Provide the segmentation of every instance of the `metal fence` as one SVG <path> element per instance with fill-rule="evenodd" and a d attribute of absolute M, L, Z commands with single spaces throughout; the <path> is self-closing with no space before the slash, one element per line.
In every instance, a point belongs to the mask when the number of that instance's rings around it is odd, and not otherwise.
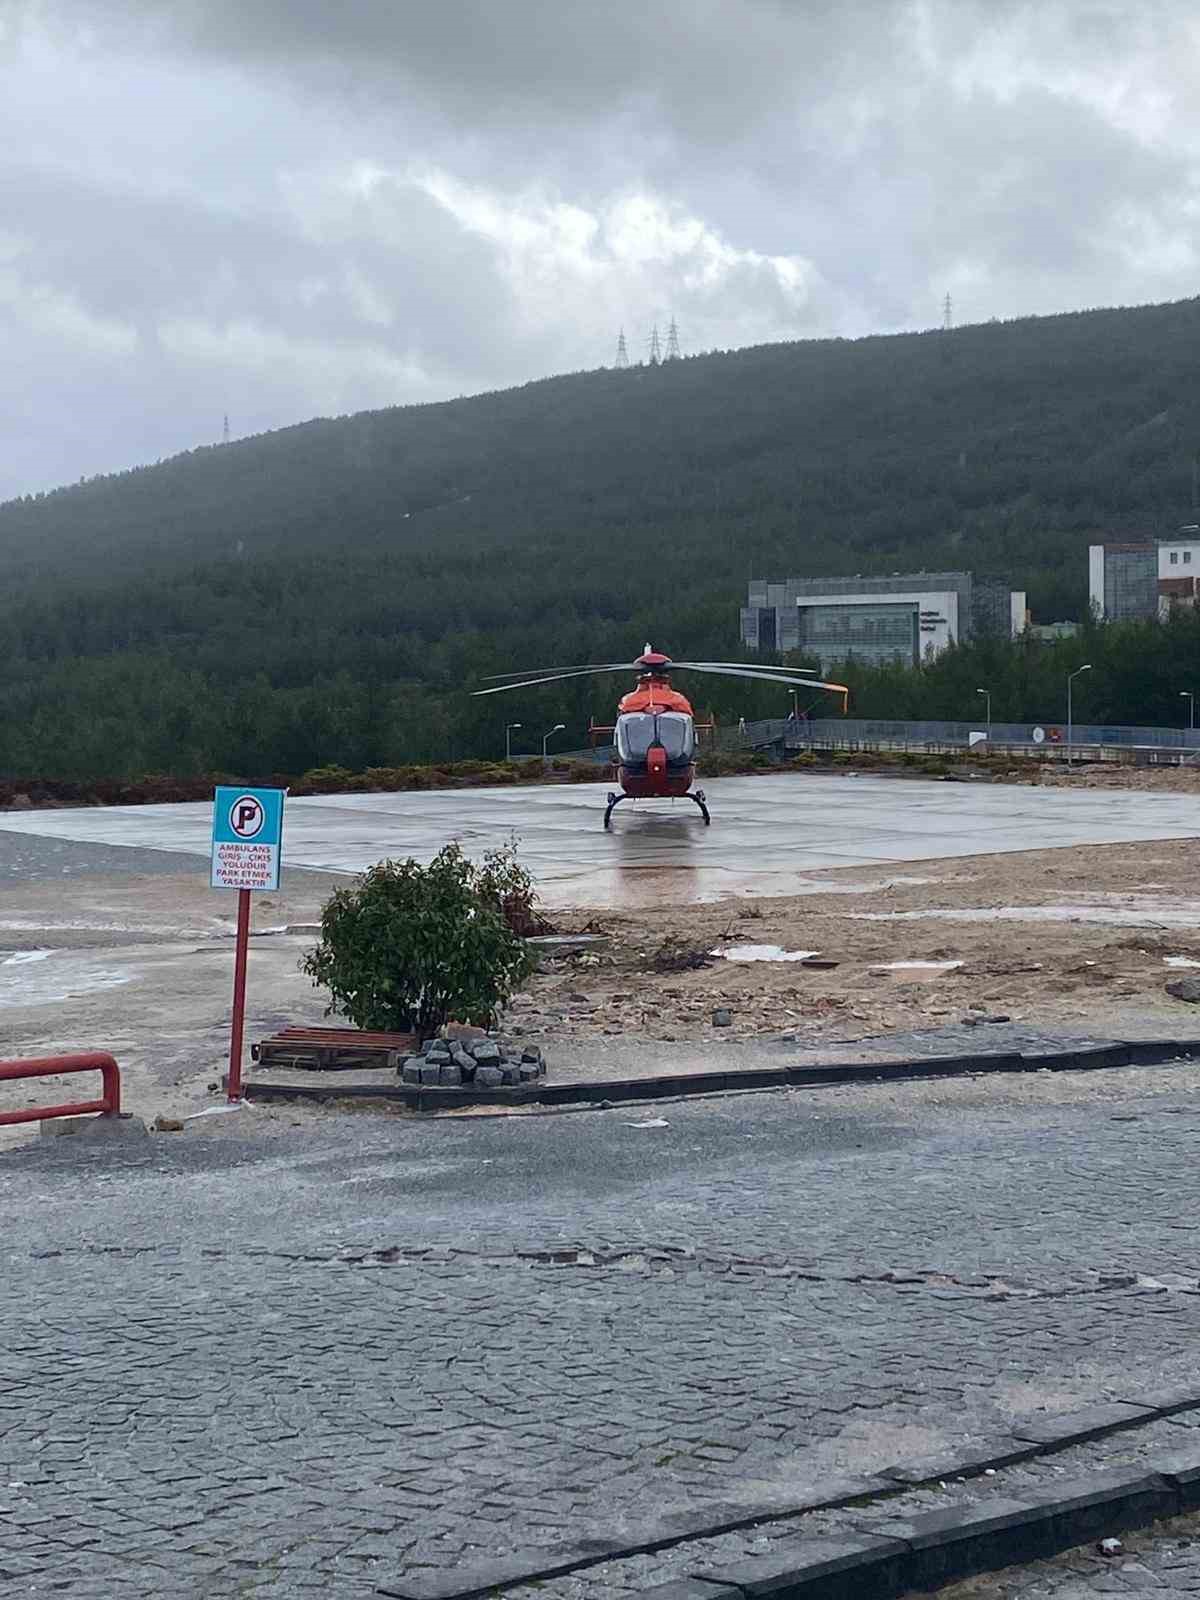
<path fill-rule="evenodd" d="M 972 735 L 988 734 L 986 722 L 896 721 L 833 718 L 798 720 L 789 718 L 764 720 L 719 730 L 718 744 L 726 748 L 844 749 L 867 748 L 938 751 L 968 749 L 972 744 Z M 990 730 L 990 748 L 1033 754 L 1056 754 L 1069 746 L 1077 751 L 1100 752 L 1133 759 L 1139 752 L 1147 759 L 1188 760 L 1200 757 L 1200 729 L 1149 727 L 1054 723 L 992 723 Z"/>

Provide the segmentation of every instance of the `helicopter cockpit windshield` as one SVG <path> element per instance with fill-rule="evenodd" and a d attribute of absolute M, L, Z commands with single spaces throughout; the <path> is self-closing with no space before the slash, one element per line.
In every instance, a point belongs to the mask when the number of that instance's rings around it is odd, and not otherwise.
<path fill-rule="evenodd" d="M 693 718 L 681 712 L 629 713 L 617 718 L 616 737 L 619 761 L 625 766 L 645 765 L 650 748 L 657 745 L 665 749 L 668 767 L 688 766 L 694 758 L 695 738 Z"/>

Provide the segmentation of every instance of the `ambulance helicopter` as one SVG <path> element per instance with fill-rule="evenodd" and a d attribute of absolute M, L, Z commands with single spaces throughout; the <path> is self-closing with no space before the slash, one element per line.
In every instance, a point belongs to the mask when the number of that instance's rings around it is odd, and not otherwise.
<path fill-rule="evenodd" d="M 526 673 L 495 674 L 495 679 L 518 679 L 474 692 L 476 698 L 597 673 L 634 671 L 637 675 L 637 686 L 620 700 L 614 726 L 589 725 L 590 735 L 615 734 L 617 773 L 622 793 L 608 792 L 603 826 L 608 830 L 615 807 L 625 799 L 660 798 L 687 798 L 697 805 L 707 826 L 711 821 L 704 790 L 692 788 L 696 774 L 696 734 L 713 729 L 713 720 L 697 726 L 692 705 L 670 682 L 670 674 L 682 670 L 820 690 L 841 695 L 843 713 L 848 705 L 848 688 L 782 668 L 740 663 L 675 661 L 648 645 L 634 663 L 612 663 L 560 668 L 529 669 Z"/>

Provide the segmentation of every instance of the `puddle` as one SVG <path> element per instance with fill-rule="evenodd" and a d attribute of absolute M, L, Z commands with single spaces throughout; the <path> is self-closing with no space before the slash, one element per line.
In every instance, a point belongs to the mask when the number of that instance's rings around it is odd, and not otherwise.
<path fill-rule="evenodd" d="M 934 885 L 946 881 L 942 878 L 914 876 L 896 876 L 885 879 L 852 883 L 833 880 L 801 879 L 787 887 L 786 894 L 805 895 L 827 894 L 832 895 L 863 895 L 881 893 L 897 888 Z"/>
<path fill-rule="evenodd" d="M 89 960 L 55 951 L 19 952 L 0 962 L 0 1008 L 22 1007 L 56 1003 L 87 994 L 103 992 L 131 983 L 136 975 L 132 971 L 94 964 Z M 34 964 L 56 955 L 60 958 L 44 969 Z"/>
<path fill-rule="evenodd" d="M 1138 897 L 1113 896 L 1110 901 L 1098 895 L 1076 903 L 1022 907 L 1008 906 L 991 908 L 935 909 L 892 912 L 851 913 L 856 920 L 942 920 L 968 922 L 1005 921 L 1055 923 L 1076 923 L 1121 927 L 1200 928 L 1200 901 L 1139 901 Z"/>
<path fill-rule="evenodd" d="M 741 944 L 711 951 L 710 954 L 737 962 L 798 962 L 810 959 L 817 955 L 818 951 L 786 951 L 781 946 L 766 944 Z"/>
<path fill-rule="evenodd" d="M 917 960 L 900 960 L 874 966 L 869 969 L 871 973 L 900 972 L 910 975 L 934 975 L 957 970 L 964 965 L 964 960 Z"/>

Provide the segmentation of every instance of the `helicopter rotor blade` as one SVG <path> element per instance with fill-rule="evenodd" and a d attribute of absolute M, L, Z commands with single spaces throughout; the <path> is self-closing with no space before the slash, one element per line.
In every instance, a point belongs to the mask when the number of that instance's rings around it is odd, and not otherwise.
<path fill-rule="evenodd" d="M 628 663 L 622 663 L 617 665 L 590 667 L 555 673 L 551 675 L 502 684 L 489 688 L 473 692 L 473 697 L 477 697 L 559 681 L 604 672 L 626 672 L 637 671 L 636 667 Z"/>
<path fill-rule="evenodd" d="M 705 661 L 686 661 L 676 662 L 672 664 L 684 667 L 725 667 L 743 669 L 775 674 L 780 673 L 794 673 L 807 674 L 818 669 L 797 668 L 771 663 L 762 663 L 758 662 L 705 660 Z"/>
<path fill-rule="evenodd" d="M 773 672 L 755 668 L 724 666 L 695 663 L 675 663 L 681 668 L 706 674 L 745 678 L 754 681 L 773 683 L 789 686 L 815 688 L 848 695 L 848 689 L 845 685 L 819 680 L 812 677 L 789 674 L 783 671 Z"/>
<path fill-rule="evenodd" d="M 558 666 L 535 669 L 525 669 L 521 671 L 489 675 L 484 676 L 484 682 L 498 682 L 503 679 L 517 679 L 539 674 L 566 674 L 596 671 L 624 670 L 637 671 L 636 663 L 604 663 L 602 664 L 581 664 L 570 666 Z"/>

